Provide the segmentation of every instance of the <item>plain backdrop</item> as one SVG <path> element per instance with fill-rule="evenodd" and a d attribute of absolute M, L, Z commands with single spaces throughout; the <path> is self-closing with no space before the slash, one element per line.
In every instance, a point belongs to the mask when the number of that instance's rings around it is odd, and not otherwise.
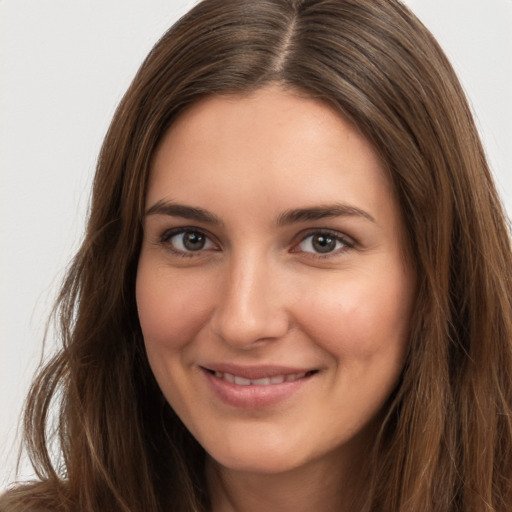
<path fill-rule="evenodd" d="M 0 490 L 15 477 L 16 428 L 24 396 L 41 355 L 44 327 L 64 271 L 81 239 L 95 164 L 100 145 L 116 106 L 146 54 L 162 33 L 195 2 L 185 0 L 0 0 L 0 369 Z M 510 216 L 512 209 L 512 0 L 406 0 L 410 6 L 439 40 L 455 67 L 471 102 L 496 180 Z M 30 471 L 22 465 L 21 478 L 30 477 Z M 46 350 L 52 351 L 51 338 Z"/>

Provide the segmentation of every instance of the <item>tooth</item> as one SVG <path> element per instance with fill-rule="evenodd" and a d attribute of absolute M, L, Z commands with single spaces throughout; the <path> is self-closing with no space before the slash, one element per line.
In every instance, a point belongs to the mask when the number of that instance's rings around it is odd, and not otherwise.
<path fill-rule="evenodd" d="M 251 384 L 251 380 L 250 379 L 242 378 L 244 377 L 235 376 L 234 379 L 234 383 L 241 386 L 247 386 Z"/>
<path fill-rule="evenodd" d="M 282 375 L 278 375 L 270 377 L 266 377 L 257 379 L 249 379 L 231 374 L 215 371 L 214 374 L 216 378 L 222 378 L 228 382 L 241 386 L 245 386 L 254 385 L 263 386 L 275 384 L 280 384 L 284 382 L 291 382 L 305 377 L 310 372 L 304 372 L 296 374 Z"/>
<path fill-rule="evenodd" d="M 297 374 L 291 374 L 286 377 L 286 382 L 291 382 L 299 379 L 305 376 L 305 373 L 301 373 Z"/>
<path fill-rule="evenodd" d="M 224 373 L 224 379 L 229 382 L 231 383 L 235 383 L 235 379 L 234 375 L 228 373 Z"/>
<path fill-rule="evenodd" d="M 251 381 L 253 385 L 268 385 L 271 383 L 271 379 L 269 378 L 262 378 L 258 379 L 255 379 Z"/>

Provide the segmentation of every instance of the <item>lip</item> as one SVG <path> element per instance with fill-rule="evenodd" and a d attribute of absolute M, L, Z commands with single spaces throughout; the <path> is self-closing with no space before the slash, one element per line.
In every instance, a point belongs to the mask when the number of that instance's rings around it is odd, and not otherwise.
<path fill-rule="evenodd" d="M 290 398 L 309 382 L 318 373 L 316 369 L 306 368 L 295 368 L 271 365 L 255 366 L 243 366 L 228 364 L 214 364 L 206 366 L 201 366 L 201 371 L 214 395 L 227 405 L 242 409 L 259 409 L 273 406 Z M 305 374 L 304 376 L 292 381 L 285 381 L 280 383 L 263 385 L 239 385 L 218 377 L 214 373 L 225 373 L 252 380 L 282 376 L 289 376 L 299 374 Z"/>
<path fill-rule="evenodd" d="M 203 366 L 204 369 L 208 371 L 233 374 L 244 378 L 253 380 L 268 377 L 270 378 L 281 375 L 285 376 L 295 374 L 306 373 L 315 370 L 314 368 L 294 367 L 275 365 L 244 366 L 240 365 L 221 363 L 215 363 L 213 364 L 208 364 Z"/>

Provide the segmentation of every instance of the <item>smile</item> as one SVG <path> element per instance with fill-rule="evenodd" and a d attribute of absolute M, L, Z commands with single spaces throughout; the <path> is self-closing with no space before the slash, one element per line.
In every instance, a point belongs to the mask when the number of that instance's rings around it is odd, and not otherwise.
<path fill-rule="evenodd" d="M 213 365 L 213 368 L 202 367 L 202 373 L 205 377 L 209 388 L 215 397 L 225 404 L 240 409 L 260 409 L 273 406 L 284 401 L 289 400 L 305 386 L 309 388 L 320 370 L 293 369 L 289 368 L 269 366 L 251 367 L 243 367 L 232 365 Z"/>
<path fill-rule="evenodd" d="M 214 371 L 213 373 L 216 378 L 224 380 L 232 384 L 240 386 L 265 386 L 281 384 L 285 382 L 292 382 L 305 377 L 308 375 L 313 373 L 313 371 L 282 375 L 278 375 L 270 377 L 266 377 L 255 379 L 250 379 L 240 376 L 225 372 Z"/>

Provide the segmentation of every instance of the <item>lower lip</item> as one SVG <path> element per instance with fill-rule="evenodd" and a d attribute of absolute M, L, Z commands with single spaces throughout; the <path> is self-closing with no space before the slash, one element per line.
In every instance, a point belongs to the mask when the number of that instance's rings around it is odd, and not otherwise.
<path fill-rule="evenodd" d="M 233 407 L 244 409 L 258 409 L 273 406 L 290 398 L 311 379 L 314 375 L 309 375 L 291 382 L 284 382 L 280 384 L 240 386 L 217 377 L 208 371 L 203 369 L 203 373 L 215 395 L 225 403 Z"/>

